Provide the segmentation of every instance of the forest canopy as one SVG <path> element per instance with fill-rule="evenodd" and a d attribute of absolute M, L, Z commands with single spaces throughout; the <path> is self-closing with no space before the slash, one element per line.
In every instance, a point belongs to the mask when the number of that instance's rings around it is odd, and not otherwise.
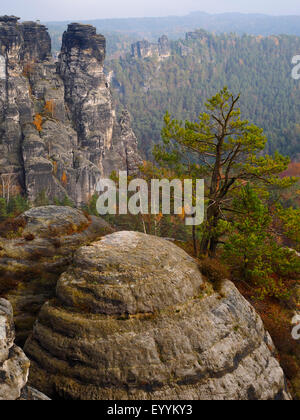
<path fill-rule="evenodd" d="M 206 99 L 226 85 L 231 91 L 243 93 L 240 103 L 243 116 L 263 129 L 269 140 L 266 152 L 272 154 L 276 150 L 295 159 L 300 150 L 300 82 L 292 78 L 292 57 L 300 53 L 300 37 L 283 35 L 264 37 L 260 36 L 227 34 L 217 35 L 200 30 L 195 37 L 177 41 L 170 41 L 171 56 L 165 59 L 155 56 L 144 58 L 135 58 L 130 55 L 106 62 L 106 69 L 113 72 L 112 86 L 115 100 L 119 109 L 127 107 L 133 118 L 133 126 L 146 157 L 150 159 L 153 146 L 161 140 L 162 118 L 167 109 L 176 119 L 195 121 L 202 109 Z"/>

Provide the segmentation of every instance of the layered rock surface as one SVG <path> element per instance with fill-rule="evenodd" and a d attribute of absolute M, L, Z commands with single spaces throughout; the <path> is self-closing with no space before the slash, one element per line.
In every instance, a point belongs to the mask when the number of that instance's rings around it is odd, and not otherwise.
<path fill-rule="evenodd" d="M 76 249 L 113 231 L 113 229 L 98 217 L 87 217 L 81 211 L 68 207 L 46 206 L 32 209 L 26 212 L 15 221 L 12 232 L 8 232 L 7 237 L 0 237 L 0 296 L 4 297 L 12 303 L 14 309 L 17 338 L 17 343 L 23 343 L 32 329 L 33 324 L 41 307 L 46 301 L 54 296 L 56 284 L 60 274 L 64 272 L 72 260 L 72 256 Z"/>
<path fill-rule="evenodd" d="M 86 202 L 95 193 L 97 184 L 101 177 L 110 175 L 112 171 L 126 170 L 130 173 L 137 171 L 141 162 L 137 149 L 137 140 L 129 125 L 125 133 L 116 118 L 115 112 L 112 106 L 111 95 L 103 70 L 103 64 L 105 57 L 105 37 L 96 34 L 95 28 L 87 25 L 72 24 L 64 35 L 61 55 L 57 64 L 51 56 L 51 42 L 46 27 L 34 22 L 18 23 L 18 17 L 2 17 L 0 21 L 0 182 L 2 194 L 6 198 L 21 191 L 25 192 L 33 202 L 42 191 L 50 198 L 63 198 L 68 195 L 77 205 Z"/>
<path fill-rule="evenodd" d="M 19 399 L 26 400 L 47 400 L 48 398 L 36 390 L 26 386 L 29 373 L 30 362 L 21 349 L 14 344 L 14 338 L 13 313 L 12 308 L 9 302 L 0 298 L 0 400 L 15 400 Z"/>
<path fill-rule="evenodd" d="M 282 370 L 275 357 L 275 348 L 258 315 L 230 282 L 224 281 L 220 292 L 216 292 L 208 281 L 201 275 L 197 263 L 183 251 L 173 244 L 162 239 L 133 232 L 117 232 L 77 251 L 69 268 L 60 278 L 57 287 L 56 298 L 45 304 L 42 309 L 32 335 L 26 343 L 25 350 L 32 361 L 30 383 L 49 395 L 62 398 L 81 399 L 157 399 L 263 400 L 289 399 Z"/>

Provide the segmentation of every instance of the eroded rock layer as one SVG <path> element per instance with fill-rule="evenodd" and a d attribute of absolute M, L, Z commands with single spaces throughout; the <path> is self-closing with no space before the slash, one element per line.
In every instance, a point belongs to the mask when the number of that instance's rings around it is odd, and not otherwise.
<path fill-rule="evenodd" d="M 98 181 L 101 177 L 110 175 L 112 171 L 126 170 L 130 173 L 137 171 L 141 161 L 137 149 L 137 140 L 131 129 L 127 113 L 121 119 L 121 124 L 116 119 L 115 111 L 112 106 L 111 94 L 103 70 L 103 64 L 105 57 L 105 37 L 96 34 L 96 30 L 92 26 L 75 24 L 70 25 L 63 38 L 62 51 L 57 64 L 51 56 L 51 41 L 46 27 L 34 22 L 18 23 L 18 17 L 0 17 L 0 184 L 2 196 L 6 198 L 21 191 L 26 193 L 32 202 L 43 192 L 51 199 L 69 197 L 77 204 L 86 203 L 95 192 Z"/>
<path fill-rule="evenodd" d="M 195 261 L 173 244 L 162 239 L 133 232 L 118 232 L 88 246 L 80 248 L 75 254 L 72 265 L 60 278 L 57 287 L 56 298 L 45 304 L 42 309 L 32 335 L 26 343 L 25 350 L 32 361 L 30 383 L 50 396 L 75 399 L 159 399 L 260 400 L 289 399 L 286 389 L 284 375 L 275 357 L 275 348 L 258 315 L 239 293 L 232 283 L 225 281 L 220 292 L 215 292 L 211 284 L 203 278 Z"/>
<path fill-rule="evenodd" d="M 28 400 L 45 400 L 49 399 L 36 390 L 26 386 L 29 373 L 30 362 L 21 349 L 14 344 L 14 337 L 15 339 L 13 320 L 13 313 L 12 308 L 9 302 L 0 298 L 0 400 L 15 400 L 19 399 Z"/>
<path fill-rule="evenodd" d="M 10 233 L 9 229 L 5 237 L 0 237 L 0 296 L 5 297 L 13 304 L 17 336 L 17 342 L 22 344 L 31 332 L 33 324 L 41 307 L 46 301 L 54 296 L 56 284 L 60 274 L 64 272 L 72 260 L 73 253 L 81 246 L 112 232 L 112 228 L 99 218 L 86 216 L 81 211 L 68 207 L 47 206 L 31 209 L 15 220 Z"/>

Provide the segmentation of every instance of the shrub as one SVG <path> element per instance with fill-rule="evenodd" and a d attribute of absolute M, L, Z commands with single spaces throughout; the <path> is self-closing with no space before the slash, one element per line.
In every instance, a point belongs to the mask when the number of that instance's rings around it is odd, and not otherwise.
<path fill-rule="evenodd" d="M 233 206 L 237 214 L 223 249 L 223 259 L 232 269 L 236 276 L 243 279 L 256 287 L 256 293 L 259 298 L 263 299 L 267 296 L 272 296 L 282 299 L 289 299 L 289 291 L 287 285 L 287 280 L 300 274 L 300 262 L 295 253 L 277 244 L 276 239 L 272 233 L 272 219 L 268 207 L 260 199 L 255 191 L 248 186 L 243 189 L 234 201 Z"/>
<path fill-rule="evenodd" d="M 55 249 L 57 249 L 61 248 L 62 244 L 60 239 L 59 238 L 55 238 L 53 241 L 53 245 Z"/>
<path fill-rule="evenodd" d="M 35 127 L 37 130 L 37 131 L 41 132 L 42 131 L 42 127 L 43 119 L 41 115 L 40 114 L 36 114 L 34 118 L 34 119 L 33 123 Z"/>
<path fill-rule="evenodd" d="M 44 108 L 45 112 L 52 117 L 53 117 L 55 106 L 54 101 L 52 100 L 48 100 L 50 101 L 46 101 Z"/>
<path fill-rule="evenodd" d="M 7 208 L 7 204 L 5 199 L 4 198 L 0 198 L 0 220 L 4 220 L 8 217 Z"/>
<path fill-rule="evenodd" d="M 13 217 L 15 217 L 19 215 L 30 208 L 27 200 L 24 196 L 20 195 L 16 195 L 11 198 L 7 205 L 7 212 L 8 216 Z"/>
<path fill-rule="evenodd" d="M 32 241 L 36 238 L 35 237 L 32 233 L 28 233 L 24 235 L 24 239 L 27 241 Z"/>
<path fill-rule="evenodd" d="M 280 358 L 280 362 L 286 376 L 289 380 L 292 380 L 296 378 L 298 373 L 299 367 L 293 356 L 288 355 L 286 354 L 282 354 Z"/>
<path fill-rule="evenodd" d="M 223 281 L 227 279 L 230 279 L 230 274 L 227 268 L 216 258 L 205 257 L 200 261 L 199 266 L 199 268 L 202 274 L 208 278 L 213 284 L 213 286 L 216 291 L 220 291 L 221 286 Z"/>
<path fill-rule="evenodd" d="M 47 196 L 45 190 L 44 190 L 40 192 L 39 192 L 34 203 L 34 204 L 36 207 L 47 206 L 50 204 Z"/>
<path fill-rule="evenodd" d="M 14 218 L 6 220 L 5 222 L 0 223 L 0 236 L 8 239 L 12 239 L 12 238 L 21 236 L 24 228 L 25 228 L 26 224 L 26 220 L 20 217 L 21 218 L 14 219 Z"/>
<path fill-rule="evenodd" d="M 23 69 L 22 75 L 27 78 L 29 79 L 32 73 L 34 72 L 35 68 L 35 63 L 33 62 L 28 62 L 24 64 Z"/>
<path fill-rule="evenodd" d="M 74 203 L 66 194 L 65 196 L 61 203 L 62 206 L 73 207 L 74 207 Z"/>
<path fill-rule="evenodd" d="M 62 182 L 64 186 L 66 186 L 68 181 L 66 172 L 64 171 L 62 175 L 61 182 Z"/>

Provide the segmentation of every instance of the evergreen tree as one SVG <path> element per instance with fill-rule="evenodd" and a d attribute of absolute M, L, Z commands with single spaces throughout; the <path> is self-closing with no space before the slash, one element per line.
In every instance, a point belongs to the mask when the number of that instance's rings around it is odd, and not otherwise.
<path fill-rule="evenodd" d="M 272 228 L 273 219 L 269 209 L 259 198 L 253 189 L 248 185 L 241 189 L 233 202 L 233 209 L 235 213 L 234 220 L 227 235 L 227 239 L 224 246 L 223 255 L 224 260 L 232 269 L 239 278 L 249 282 L 253 282 L 257 287 L 256 291 L 262 299 L 267 295 L 281 298 L 285 298 L 289 296 L 289 292 L 284 282 L 285 278 L 292 276 L 293 277 L 300 274 L 300 262 L 295 252 L 279 244 Z"/>
<path fill-rule="evenodd" d="M 205 104 L 207 111 L 200 114 L 198 122 L 187 122 L 183 124 L 176 120 L 172 120 L 170 114 L 166 114 L 164 127 L 162 131 L 164 142 L 163 146 L 157 146 L 154 150 L 154 156 L 161 165 L 171 166 L 179 173 L 193 173 L 194 178 L 206 177 L 208 187 L 206 192 L 207 202 L 206 220 L 203 230 L 201 245 L 201 252 L 215 255 L 220 235 L 220 222 L 224 219 L 224 215 L 233 211 L 230 206 L 233 192 L 243 187 L 244 183 L 255 182 L 258 186 L 270 185 L 283 188 L 291 185 L 296 181 L 291 178 L 282 178 L 278 177 L 287 167 L 290 160 L 277 153 L 273 156 L 262 156 L 267 140 L 263 134 L 263 130 L 245 120 L 241 120 L 241 113 L 238 107 L 239 96 L 233 96 L 226 87 Z"/>
<path fill-rule="evenodd" d="M 34 204 L 36 208 L 37 207 L 44 206 L 48 206 L 50 203 L 45 190 L 44 190 L 40 192 L 35 200 Z"/>
<path fill-rule="evenodd" d="M 24 196 L 20 195 L 12 196 L 7 206 L 7 213 L 12 216 L 16 216 L 16 215 L 20 214 L 29 209 L 29 205 L 27 200 Z"/>
<path fill-rule="evenodd" d="M 64 198 L 62 201 L 61 205 L 63 206 L 74 207 L 74 203 L 66 194 Z"/>
<path fill-rule="evenodd" d="M 4 198 L 0 198 L 0 221 L 1 221 L 5 220 L 8 216 L 7 211 L 7 207 L 6 200 Z"/>

